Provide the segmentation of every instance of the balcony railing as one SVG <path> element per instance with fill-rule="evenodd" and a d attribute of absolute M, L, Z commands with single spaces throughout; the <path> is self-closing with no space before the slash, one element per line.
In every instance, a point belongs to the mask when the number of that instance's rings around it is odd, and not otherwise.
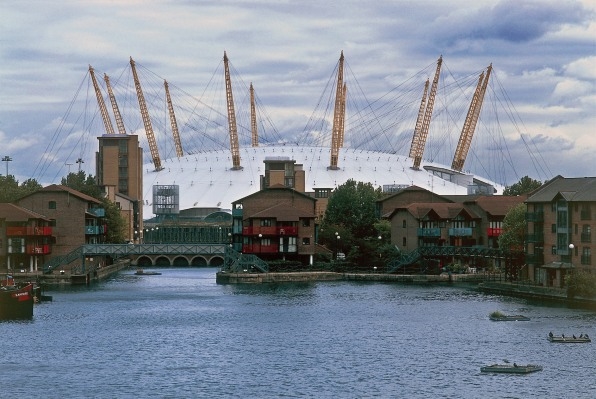
<path fill-rule="evenodd" d="M 268 227 L 260 226 L 251 226 L 247 227 L 243 227 L 242 234 L 246 236 L 256 236 L 260 234 L 264 236 L 274 236 L 285 235 L 294 236 L 298 234 L 298 228 L 294 226 L 272 226 Z"/>
<path fill-rule="evenodd" d="M 526 237 L 526 241 L 528 242 L 535 243 L 543 243 L 544 241 L 544 237 L 543 233 L 536 233 L 532 234 L 528 234 Z"/>
<path fill-rule="evenodd" d="M 49 245 L 27 245 L 26 248 L 26 253 L 32 255 L 41 255 L 50 254 L 51 252 L 51 246 Z"/>
<path fill-rule="evenodd" d="M 6 235 L 9 236 L 52 236 L 52 227 L 42 227 L 20 226 L 13 227 L 6 227 Z"/>
<path fill-rule="evenodd" d="M 490 237 L 497 237 L 501 235 L 502 233 L 502 228 L 487 228 L 487 236 Z"/>
<path fill-rule="evenodd" d="M 531 264 L 540 265 L 544 264 L 544 254 L 526 254 L 525 258 L 525 262 Z"/>
<path fill-rule="evenodd" d="M 97 217 L 105 217 L 105 209 L 103 208 L 89 208 L 88 210 L 87 208 L 87 213 Z"/>
<path fill-rule="evenodd" d="M 418 228 L 417 233 L 418 237 L 440 237 L 441 235 L 441 229 L 439 228 Z"/>
<path fill-rule="evenodd" d="M 257 243 L 258 244 L 246 244 L 242 246 L 242 252 L 245 253 L 255 253 L 253 254 L 265 253 L 269 254 L 274 253 L 278 253 L 278 246 L 276 245 L 261 245 Z"/>
<path fill-rule="evenodd" d="M 473 228 L 449 228 L 449 236 L 454 236 L 461 237 L 468 236 L 472 236 L 473 232 Z"/>
<path fill-rule="evenodd" d="M 531 222 L 543 222 L 544 220 L 544 212 L 540 212 L 542 211 L 538 212 L 527 212 L 526 215 L 526 221 Z"/>
<path fill-rule="evenodd" d="M 103 234 L 107 231 L 106 230 L 105 226 L 85 226 L 85 234 L 88 235 L 98 235 Z"/>

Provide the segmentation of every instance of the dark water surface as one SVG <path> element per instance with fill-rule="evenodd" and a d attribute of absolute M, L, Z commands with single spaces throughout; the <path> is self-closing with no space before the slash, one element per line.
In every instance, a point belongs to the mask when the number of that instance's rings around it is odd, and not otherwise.
<path fill-rule="evenodd" d="M 456 287 L 344 282 L 267 285 L 216 285 L 214 269 L 163 269 L 160 276 L 134 276 L 132 269 L 91 287 L 50 291 L 54 301 L 36 305 L 32 322 L 0 322 L 0 398 L 150 398 L 332 398 L 596 398 L 596 340 L 589 344 L 552 344 L 546 340 L 548 332 L 571 334 L 587 333 L 596 339 L 596 315 L 593 311 L 546 306 L 517 299 L 482 294 Z M 480 366 L 505 360 L 519 364 L 532 363 L 544 365 L 544 371 L 526 375 L 480 374 Z M 493 311 L 531 316 L 527 322 L 491 322 L 487 316 Z"/>

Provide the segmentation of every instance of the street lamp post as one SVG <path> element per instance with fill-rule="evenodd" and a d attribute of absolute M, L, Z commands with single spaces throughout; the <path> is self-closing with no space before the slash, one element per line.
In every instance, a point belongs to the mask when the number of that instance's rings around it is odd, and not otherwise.
<path fill-rule="evenodd" d="M 260 233 L 258 234 L 259 242 L 259 251 L 258 251 L 260 255 L 262 248 L 262 234 Z"/>
<path fill-rule="evenodd" d="M 1 161 L 6 163 L 6 177 L 8 177 L 8 162 L 12 161 L 13 159 L 9 156 L 4 156 Z"/>

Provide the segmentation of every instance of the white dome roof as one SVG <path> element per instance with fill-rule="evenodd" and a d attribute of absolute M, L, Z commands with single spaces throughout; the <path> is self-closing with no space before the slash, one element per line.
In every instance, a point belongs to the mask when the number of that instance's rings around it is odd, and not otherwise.
<path fill-rule="evenodd" d="M 449 171 L 444 165 L 422 162 L 420 170 L 412 170 L 413 160 L 405 156 L 373 151 L 353 149 L 340 149 L 337 170 L 329 170 L 331 148 L 323 147 L 304 147 L 283 145 L 240 148 L 242 170 L 233 170 L 230 150 L 217 150 L 186 155 L 180 158 L 173 158 L 162 160 L 163 169 L 156 172 L 153 163 L 144 164 L 144 219 L 150 218 L 153 214 L 152 203 L 152 186 L 157 185 L 178 185 L 180 197 L 179 209 L 214 207 L 230 210 L 232 202 L 258 191 L 260 187 L 260 176 L 264 174 L 264 159 L 293 160 L 304 167 L 306 192 L 312 192 L 316 188 L 336 188 L 350 179 L 370 183 L 375 187 L 390 185 L 410 186 L 415 185 L 441 195 L 463 195 L 468 194 L 467 186 L 447 181 L 424 169 L 429 166 Z M 498 193 L 502 193 L 503 187 L 485 179 L 478 179 L 487 184 L 493 185 Z M 462 176 L 458 172 L 450 172 Z"/>

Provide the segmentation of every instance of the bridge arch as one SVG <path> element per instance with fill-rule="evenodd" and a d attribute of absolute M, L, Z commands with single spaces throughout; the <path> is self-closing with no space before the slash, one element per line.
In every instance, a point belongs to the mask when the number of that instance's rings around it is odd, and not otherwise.
<path fill-rule="evenodd" d="M 202 256 L 196 256 L 192 259 L 191 264 L 193 266 L 195 266 L 204 267 L 208 265 L 208 262 L 206 258 Z"/>
<path fill-rule="evenodd" d="M 158 256 L 155 260 L 155 266 L 171 266 L 171 260 L 166 256 Z"/>
<path fill-rule="evenodd" d="M 154 265 L 152 259 L 148 256 L 140 256 L 136 261 L 136 265 L 139 267 L 146 267 Z"/>
<path fill-rule="evenodd" d="M 189 262 L 187 258 L 183 256 L 178 256 L 174 258 L 172 262 L 172 266 L 179 267 L 187 267 L 189 266 Z"/>

